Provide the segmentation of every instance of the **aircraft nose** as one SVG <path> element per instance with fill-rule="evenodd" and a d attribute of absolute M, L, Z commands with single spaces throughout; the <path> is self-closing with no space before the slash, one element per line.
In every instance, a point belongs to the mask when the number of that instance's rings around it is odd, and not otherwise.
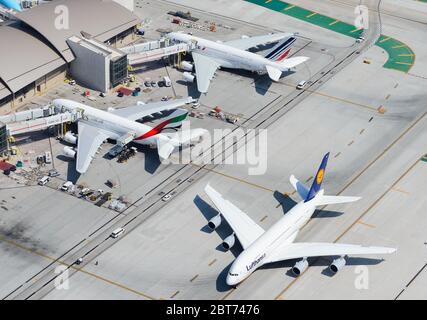
<path fill-rule="evenodd" d="M 227 285 L 231 286 L 235 286 L 236 285 L 240 282 L 239 278 L 234 276 L 235 277 L 233 277 L 229 275 L 227 275 L 226 281 Z"/>
<path fill-rule="evenodd" d="M 232 286 L 236 285 L 235 284 L 234 279 L 229 275 L 227 275 L 226 281 L 227 285 Z"/>

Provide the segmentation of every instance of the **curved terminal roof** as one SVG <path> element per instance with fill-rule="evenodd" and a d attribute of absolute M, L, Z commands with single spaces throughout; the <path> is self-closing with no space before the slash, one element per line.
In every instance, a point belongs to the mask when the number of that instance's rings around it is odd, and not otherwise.
<path fill-rule="evenodd" d="M 67 39 L 75 35 L 80 36 L 82 31 L 89 34 L 99 41 L 105 41 L 138 24 L 139 18 L 122 6 L 110 0 L 59 0 L 50 3 L 46 3 L 25 11 L 16 14 L 15 17 L 21 21 L 6 25 L 0 26 L 1 51 L 0 68 L 0 100 L 13 92 L 17 92 L 24 87 L 63 65 L 74 60 L 74 56 L 67 43 Z M 64 12 L 68 9 L 69 29 L 59 29 L 55 28 L 55 22 L 59 15 Z"/>
<path fill-rule="evenodd" d="M 74 57 L 65 40 L 75 35 L 80 35 L 82 31 L 91 35 L 101 41 L 105 41 L 130 28 L 138 24 L 138 17 L 119 4 L 111 0 L 59 0 L 47 4 L 43 4 L 28 10 L 16 14 L 16 17 L 30 26 L 44 36 L 58 51 L 67 62 L 73 61 Z M 68 29 L 56 26 L 65 26 L 68 19 Z"/>
<path fill-rule="evenodd" d="M 0 27 L 0 38 L 5 47 L 1 49 L 0 70 L 0 77 L 9 90 L 15 93 L 27 85 L 66 63 L 57 52 L 39 39 L 35 33 L 30 33 L 21 29 L 18 23 L 13 24 Z M 5 90 L 1 90 L 5 94 Z"/>

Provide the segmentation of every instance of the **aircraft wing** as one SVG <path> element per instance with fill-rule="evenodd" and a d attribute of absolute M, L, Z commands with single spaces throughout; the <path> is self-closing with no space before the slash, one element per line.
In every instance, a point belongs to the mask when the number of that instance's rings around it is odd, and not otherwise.
<path fill-rule="evenodd" d="M 264 230 L 251 219 L 243 212 L 238 208 L 228 201 L 223 198 L 218 192 L 208 185 L 204 188 L 206 193 L 233 230 L 236 236 L 239 240 L 243 248 L 245 249 L 249 246 L 264 233 Z"/>
<path fill-rule="evenodd" d="M 191 102 L 196 101 L 191 97 L 187 97 L 187 98 L 165 101 L 150 103 L 145 104 L 140 102 L 136 106 L 127 107 L 119 109 L 112 110 L 111 113 L 134 121 L 156 113 L 160 113 L 164 111 L 175 109 L 184 105 Z"/>
<path fill-rule="evenodd" d="M 261 45 L 263 45 L 276 42 L 286 37 L 293 36 L 293 34 L 287 33 L 276 33 L 274 34 L 256 36 L 245 38 L 224 42 L 224 44 L 231 46 L 238 49 L 245 50 Z"/>
<path fill-rule="evenodd" d="M 219 62 L 211 58 L 195 52 L 193 52 L 192 55 L 194 61 L 196 73 L 196 79 L 199 92 L 203 93 L 207 93 L 210 82 L 213 77 L 215 72 L 221 65 Z"/>
<path fill-rule="evenodd" d="M 80 121 L 78 123 L 78 140 L 77 151 L 76 168 L 77 172 L 82 173 L 86 172 L 96 152 L 100 146 L 106 139 L 110 137 L 108 132 L 84 122 Z"/>
<path fill-rule="evenodd" d="M 378 247 L 371 246 L 367 247 L 359 245 L 344 244 L 336 243 L 292 243 L 290 244 L 285 244 L 275 250 L 278 250 L 272 254 L 266 262 L 273 262 L 292 259 L 308 257 L 333 256 L 377 254 L 389 254 L 395 252 L 396 248 Z"/>

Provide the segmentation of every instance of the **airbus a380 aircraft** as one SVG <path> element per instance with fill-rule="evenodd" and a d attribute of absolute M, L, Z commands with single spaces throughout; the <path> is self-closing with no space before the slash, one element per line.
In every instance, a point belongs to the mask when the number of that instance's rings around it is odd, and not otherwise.
<path fill-rule="evenodd" d="M 208 185 L 204 188 L 206 193 L 218 209 L 220 213 L 209 221 L 208 226 L 214 230 L 221 224 L 221 214 L 235 233 L 226 238 L 223 243 L 224 249 L 229 249 L 235 244 L 235 235 L 239 240 L 244 250 L 233 263 L 226 278 L 227 284 L 231 286 L 237 285 L 257 269 L 265 264 L 289 259 L 304 258 L 291 269 L 297 276 L 304 272 L 308 266 L 307 258 L 323 256 L 342 256 L 334 260 L 330 266 L 330 270 L 335 273 L 344 266 L 346 262 L 344 256 L 350 254 L 356 255 L 373 254 L 389 254 L 395 252 L 396 248 L 379 247 L 332 243 L 293 243 L 300 229 L 308 222 L 315 210 L 319 206 L 357 201 L 360 197 L 332 196 L 324 196 L 324 191 L 320 189 L 324 176 L 329 153 L 324 157 L 310 189 L 308 189 L 292 175 L 289 181 L 303 200 L 294 207 L 287 213 L 274 225 L 269 230 L 265 231 L 245 214 L 231 203 L 223 198 L 218 192 Z"/>
<path fill-rule="evenodd" d="M 141 103 L 135 106 L 119 109 L 111 109 L 107 111 L 100 110 L 77 102 L 65 99 L 57 99 L 53 101 L 55 107 L 59 112 L 68 111 L 74 113 L 80 111 L 82 114 L 82 118 L 78 120 L 78 138 L 67 132 L 65 140 L 70 143 L 77 144 L 77 151 L 69 147 L 64 148 L 65 155 L 69 157 L 76 158 L 76 168 L 77 172 L 82 173 L 86 172 L 96 152 L 102 143 L 108 139 L 125 141 L 125 143 L 133 142 L 157 147 L 158 153 L 160 159 L 167 159 L 176 148 L 188 144 L 200 138 L 208 131 L 204 129 L 192 129 L 191 131 L 171 134 L 161 132 L 164 128 L 178 125 L 187 117 L 188 111 L 180 109 L 175 111 L 162 122 L 154 128 L 135 121 L 147 116 L 165 111 L 175 109 L 187 103 L 193 102 L 194 98 L 189 98 L 170 101 L 145 104 Z"/>
<path fill-rule="evenodd" d="M 284 33 L 280 33 L 260 36 L 248 37 L 236 40 L 224 42 L 215 42 L 179 32 L 168 33 L 167 37 L 178 42 L 183 42 L 196 47 L 190 51 L 194 62 L 196 74 L 196 79 L 199 92 L 204 93 L 208 91 L 209 84 L 217 69 L 221 67 L 235 69 L 241 69 L 261 73 L 267 73 L 273 81 L 277 81 L 281 78 L 282 72 L 288 71 L 292 68 L 308 60 L 308 57 L 296 57 L 285 59 L 289 53 L 290 47 L 296 39 L 292 34 Z M 261 45 L 277 42 L 281 41 L 267 53 L 265 57 L 248 51 L 248 49 Z M 182 67 L 188 71 L 192 71 L 193 66 L 187 62 L 183 62 Z M 188 73 L 183 75 L 186 81 L 194 81 L 194 77 Z"/>

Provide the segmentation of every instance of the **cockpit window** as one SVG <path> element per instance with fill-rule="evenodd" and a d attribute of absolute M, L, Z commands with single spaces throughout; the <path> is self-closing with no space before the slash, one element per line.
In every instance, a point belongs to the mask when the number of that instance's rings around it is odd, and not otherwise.
<path fill-rule="evenodd" d="M 238 276 L 238 274 L 232 273 L 230 271 L 229 275 L 232 276 Z"/>

